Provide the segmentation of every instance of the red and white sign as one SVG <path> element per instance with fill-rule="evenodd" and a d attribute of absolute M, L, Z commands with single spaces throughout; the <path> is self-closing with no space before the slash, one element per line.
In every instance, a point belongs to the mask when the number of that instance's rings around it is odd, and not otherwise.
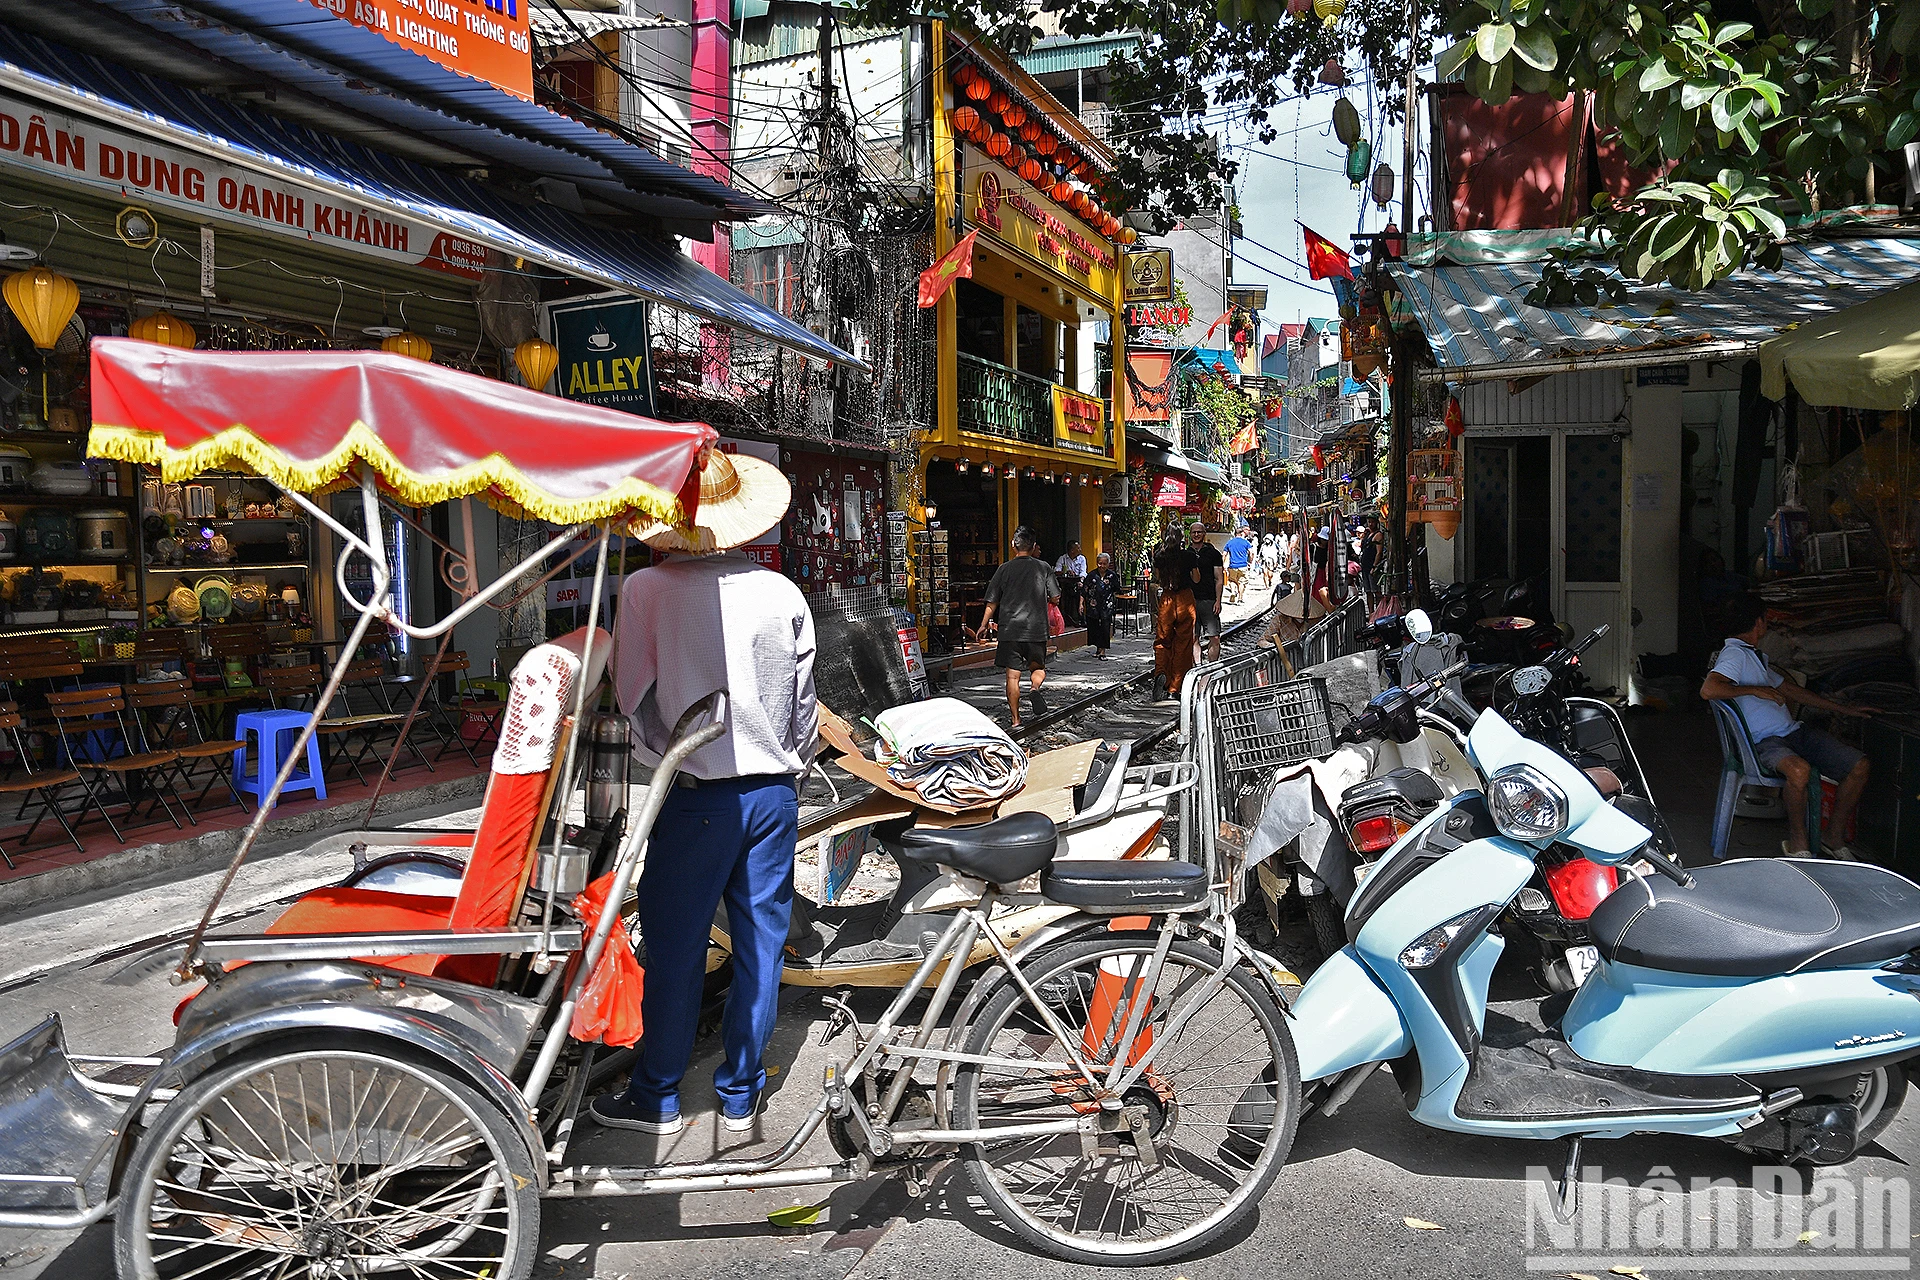
<path fill-rule="evenodd" d="M 456 71 L 490 83 L 521 98 L 531 100 L 533 87 L 529 9 L 531 0 L 309 0 L 316 8 L 383 36 L 391 42 Z"/>
<path fill-rule="evenodd" d="M 112 198 L 185 213 L 195 225 L 211 220 L 300 238 L 396 262 L 425 267 L 476 281 L 482 278 L 486 247 L 423 222 L 368 208 L 285 178 L 269 176 L 88 120 L 44 109 L 8 95 L 0 95 L 0 164 L 102 191 Z"/>
<path fill-rule="evenodd" d="M 1156 480 L 1153 501 L 1156 506 L 1176 508 L 1184 508 L 1187 504 L 1187 486 L 1185 480 L 1176 476 L 1163 474 Z"/>

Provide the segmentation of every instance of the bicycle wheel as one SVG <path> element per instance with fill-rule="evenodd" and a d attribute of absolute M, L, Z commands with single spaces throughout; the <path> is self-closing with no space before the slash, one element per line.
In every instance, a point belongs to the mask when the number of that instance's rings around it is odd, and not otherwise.
<path fill-rule="evenodd" d="M 1297 1056 L 1281 1016 L 1256 977 L 1235 966 L 1209 994 L 1203 985 L 1221 965 L 1220 952 L 1192 942 L 1174 942 L 1151 992 L 1140 993 L 1155 944 L 1149 939 L 1070 942 L 1030 958 L 1021 968 L 1034 988 L 1094 1063 L 1112 1064 L 1129 1005 L 1143 994 L 1150 1002 L 1127 1056 L 1131 1065 L 1152 1051 L 1147 1070 L 1122 1098 L 1146 1120 L 1150 1151 L 1139 1150 L 1131 1134 L 1071 1134 L 970 1144 L 964 1152 L 967 1175 L 1000 1220 L 1025 1241 L 1060 1258 L 1094 1265 L 1143 1265 L 1167 1262 L 1208 1245 L 1253 1210 L 1285 1161 L 1300 1114 Z M 1015 983 L 1007 982 L 982 1008 L 963 1037 L 964 1052 L 996 1061 L 962 1064 L 955 1073 L 953 1125 L 965 1129 L 1073 1118 L 1098 1109 L 1096 1096 Z"/>
<path fill-rule="evenodd" d="M 393 1275 L 428 1280 L 480 1277 L 523 1280 L 532 1272 L 538 1246 L 538 1185 L 532 1158 L 508 1116 L 463 1081 L 434 1068 L 368 1052 L 308 1048 L 237 1061 L 194 1081 L 169 1103 L 141 1142 L 123 1182 L 114 1239 L 119 1274 L 129 1280 L 242 1280 L 254 1277 Z"/>

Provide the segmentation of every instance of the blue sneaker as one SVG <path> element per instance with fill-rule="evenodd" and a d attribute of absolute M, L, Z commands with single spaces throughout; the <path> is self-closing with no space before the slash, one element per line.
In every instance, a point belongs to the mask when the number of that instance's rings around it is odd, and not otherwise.
<path fill-rule="evenodd" d="M 684 1117 L 677 1109 L 667 1110 L 634 1101 L 624 1091 L 595 1098 L 589 1108 L 590 1117 L 601 1126 L 631 1130 L 661 1136 L 677 1134 L 685 1127 Z"/>
<path fill-rule="evenodd" d="M 753 1131 L 762 1095 L 756 1094 L 743 1102 L 728 1100 L 723 1102 L 722 1111 L 722 1119 L 724 1127 L 728 1132 L 741 1133 Z"/>

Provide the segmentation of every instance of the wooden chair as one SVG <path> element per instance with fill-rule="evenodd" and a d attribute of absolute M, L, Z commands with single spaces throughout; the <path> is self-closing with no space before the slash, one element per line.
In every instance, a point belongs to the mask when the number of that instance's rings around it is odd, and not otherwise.
<path fill-rule="evenodd" d="M 274 708 L 310 711 L 317 719 L 315 729 L 330 767 L 342 758 L 362 785 L 369 780 L 360 765 L 373 753 L 381 737 L 398 726 L 404 717 L 388 712 L 334 715 L 318 705 L 328 672 L 315 663 L 286 667 L 268 667 L 261 671 L 261 685 Z M 364 662 L 348 667 L 347 679 L 351 679 Z M 377 660 L 372 663 L 377 675 Z"/>
<path fill-rule="evenodd" d="M 148 792 L 147 817 L 157 808 L 164 811 L 177 830 L 182 824 L 168 796 L 179 802 L 190 824 L 195 821 L 171 780 L 180 758 L 176 751 L 134 751 L 138 732 L 128 727 L 126 698 L 120 685 L 97 688 L 48 694 L 48 704 L 68 765 L 78 771 L 88 806 L 97 811 L 122 844 L 125 838 L 101 799 L 101 790 L 110 783 L 118 789 L 130 823 L 138 818 L 141 794 Z M 87 739 L 98 736 L 118 737 L 119 755 L 110 741 L 102 749 L 102 758 L 95 759 Z M 79 820 L 84 822 L 85 806 Z"/>
<path fill-rule="evenodd" d="M 226 737 L 232 713 L 237 710 L 263 705 L 267 702 L 258 686 L 260 668 L 269 649 L 269 638 L 264 624 L 230 624 L 203 628 L 206 643 L 219 686 L 192 694 L 195 708 L 203 718 L 203 732 L 210 738 Z M 230 659 L 239 659 L 243 670 L 255 684 L 235 687 L 226 684 L 227 666 Z"/>
<path fill-rule="evenodd" d="M 339 693 L 341 709 L 346 717 L 367 721 L 370 716 L 388 717 L 393 735 L 393 750 L 396 755 L 403 750 L 409 752 L 432 773 L 432 761 L 410 739 L 423 727 L 418 717 L 409 727 L 406 712 L 396 706 L 385 665 L 379 658 L 359 660 L 349 665 L 343 677 Z M 391 772 L 398 773 L 405 767 L 396 761 Z M 355 694 L 360 695 L 359 707 L 355 706 Z M 383 736 L 387 726 L 381 726 Z"/>
<path fill-rule="evenodd" d="M 481 763 L 476 748 L 484 745 L 488 738 L 497 736 L 499 722 L 506 708 L 505 701 L 490 696 L 480 697 L 468 692 L 466 674 L 472 669 L 467 653 L 461 650 L 451 650 L 428 662 L 423 678 L 431 682 L 450 677 L 455 683 L 455 692 L 451 698 L 434 697 L 435 733 L 441 738 L 441 749 L 435 758 L 440 759 L 457 746 L 476 766 Z M 484 724 L 477 738 L 470 742 L 461 733 L 469 716 L 479 717 Z"/>
<path fill-rule="evenodd" d="M 84 847 L 61 807 L 59 792 L 64 788 L 82 781 L 80 773 L 72 769 L 35 770 L 26 736 L 26 724 L 15 703 L 0 703 L 0 734 L 8 735 L 13 743 L 19 764 L 19 774 L 0 780 L 0 796 L 20 796 L 20 803 L 13 822 L 25 821 L 29 807 L 36 804 L 40 807 L 20 839 L 19 846 L 24 849 L 45 817 L 53 816 L 77 850 L 84 852 Z M 4 847 L 0 847 L 0 856 L 11 870 L 17 866 Z"/>
<path fill-rule="evenodd" d="M 131 687 L 127 697 L 144 752 L 173 751 L 178 757 L 177 776 L 191 787 L 195 773 L 204 766 L 211 775 L 188 805 L 189 814 L 217 785 L 224 785 L 243 812 L 248 806 L 232 780 L 233 753 L 244 745 L 238 739 L 206 739 L 194 707 L 190 681 L 184 677 L 155 681 L 145 681 Z"/>

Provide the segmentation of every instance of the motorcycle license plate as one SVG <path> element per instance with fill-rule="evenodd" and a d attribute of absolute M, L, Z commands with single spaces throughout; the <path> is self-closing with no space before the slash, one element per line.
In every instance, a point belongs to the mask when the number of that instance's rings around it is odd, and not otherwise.
<path fill-rule="evenodd" d="M 1581 986 L 1597 966 L 1599 955 L 1596 947 L 1591 945 L 1569 947 L 1564 954 L 1575 988 Z"/>

